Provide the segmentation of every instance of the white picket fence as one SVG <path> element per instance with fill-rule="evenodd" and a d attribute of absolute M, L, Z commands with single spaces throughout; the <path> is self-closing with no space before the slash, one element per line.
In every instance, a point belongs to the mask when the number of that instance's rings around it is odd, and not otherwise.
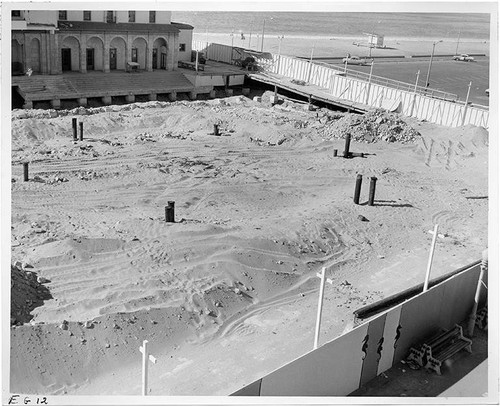
<path fill-rule="evenodd" d="M 445 126 L 454 127 L 470 124 L 488 128 L 489 116 L 488 107 L 467 105 L 463 102 L 453 99 L 453 95 L 436 90 L 428 89 L 386 79 L 373 77 L 372 79 L 359 77 L 359 74 L 351 76 L 352 71 L 347 70 L 344 76 L 344 70 L 307 61 L 297 58 L 282 55 L 266 54 L 270 57 L 256 59 L 261 71 L 299 80 L 322 88 L 334 98 L 356 103 L 360 103 L 373 108 L 383 108 Z M 194 42 L 193 49 L 204 52 L 207 59 L 231 64 L 239 54 L 229 46 L 214 43 Z"/>

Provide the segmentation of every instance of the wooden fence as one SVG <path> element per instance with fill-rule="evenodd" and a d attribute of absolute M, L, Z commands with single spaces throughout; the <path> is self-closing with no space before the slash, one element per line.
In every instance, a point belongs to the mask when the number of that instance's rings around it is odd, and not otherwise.
<path fill-rule="evenodd" d="M 454 127 L 470 124 L 487 128 L 489 124 L 489 111 L 487 107 L 470 105 L 458 100 L 450 94 L 433 89 L 428 89 L 385 79 L 382 84 L 380 78 L 368 76 L 360 77 L 359 72 L 323 65 L 292 57 L 280 55 L 269 54 L 266 58 L 255 57 L 262 72 L 283 76 L 315 85 L 324 89 L 335 99 L 364 104 L 369 108 L 384 108 L 388 110 L 402 113 L 402 114 L 445 126 Z M 233 63 L 236 48 L 224 45 L 197 41 L 193 43 L 193 50 L 203 51 L 207 59 L 228 63 Z"/>

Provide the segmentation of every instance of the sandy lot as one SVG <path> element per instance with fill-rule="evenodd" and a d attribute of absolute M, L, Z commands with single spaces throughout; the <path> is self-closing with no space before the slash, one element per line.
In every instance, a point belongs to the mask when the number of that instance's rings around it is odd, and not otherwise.
<path fill-rule="evenodd" d="M 157 102 L 70 111 L 14 111 L 12 123 L 12 250 L 13 300 L 11 339 L 11 392 L 82 395 L 141 395 L 141 355 L 139 348 L 145 338 L 158 362 L 150 367 L 151 395 L 226 395 L 312 349 L 319 279 L 314 275 L 324 266 L 335 284 L 326 286 L 321 342 L 332 339 L 353 326 L 354 309 L 423 281 L 433 225 L 437 222 L 444 237 L 438 239 L 432 276 L 436 277 L 478 259 L 487 242 L 488 181 L 487 177 L 488 131 L 470 126 L 452 129 L 381 113 L 359 116 L 323 110 L 309 111 L 301 104 L 287 102 L 271 107 L 267 93 L 260 104 L 242 96 L 206 101 L 165 103 Z M 345 159 L 333 156 L 333 149 L 343 150 L 345 133 L 352 133 L 351 151 L 369 153 L 365 158 Z M 75 117 L 84 122 L 86 137 L 83 142 L 72 142 L 71 118 Z M 352 203 L 356 174 L 364 175 L 360 206 Z M 367 206 L 369 177 L 378 177 L 375 206 Z M 164 209 L 168 201 L 175 201 L 176 223 L 164 222 Z M 22 164 L 30 160 L 30 182 L 22 182 Z M 221 123 L 222 136 L 211 135 L 215 122 Z"/>

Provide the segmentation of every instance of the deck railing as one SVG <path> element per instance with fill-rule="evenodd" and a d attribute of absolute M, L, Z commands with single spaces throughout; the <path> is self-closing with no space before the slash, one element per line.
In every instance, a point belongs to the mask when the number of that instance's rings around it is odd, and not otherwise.
<path fill-rule="evenodd" d="M 273 75 L 273 80 L 279 82 L 281 78 L 292 78 L 323 89 L 332 96 L 332 102 L 336 99 L 365 105 L 369 108 L 389 108 L 403 114 L 446 126 L 455 127 L 470 124 L 488 128 L 489 116 L 489 109 L 485 106 L 472 105 L 458 99 L 457 95 L 435 89 L 431 89 L 364 73 L 349 69 L 343 69 L 324 63 L 310 62 L 302 59 L 281 55 L 267 53 L 261 58 L 257 52 L 255 58 L 262 73 Z M 226 45 L 203 42 L 193 42 L 193 49 L 204 52 L 206 59 L 233 64 L 236 48 Z"/>

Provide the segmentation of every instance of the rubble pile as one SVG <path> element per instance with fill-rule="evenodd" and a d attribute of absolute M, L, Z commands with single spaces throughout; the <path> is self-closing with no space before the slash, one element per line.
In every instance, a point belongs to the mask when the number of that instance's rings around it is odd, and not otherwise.
<path fill-rule="evenodd" d="M 326 125 L 324 129 L 324 134 L 325 138 L 345 138 L 346 134 L 351 134 L 351 139 L 355 141 L 371 143 L 381 141 L 391 142 L 412 143 L 416 142 L 422 135 L 409 125 L 397 114 L 387 112 L 383 110 L 372 110 L 363 115 L 351 114 L 347 114 L 335 121 L 332 126 Z"/>
<path fill-rule="evenodd" d="M 18 260 L 15 264 L 11 265 L 11 313 L 10 325 L 21 325 L 30 321 L 34 317 L 30 314 L 35 308 L 41 306 L 44 300 L 52 299 L 50 292 L 44 284 L 50 282 L 29 269 L 33 269 L 29 264 L 21 264 Z"/>

